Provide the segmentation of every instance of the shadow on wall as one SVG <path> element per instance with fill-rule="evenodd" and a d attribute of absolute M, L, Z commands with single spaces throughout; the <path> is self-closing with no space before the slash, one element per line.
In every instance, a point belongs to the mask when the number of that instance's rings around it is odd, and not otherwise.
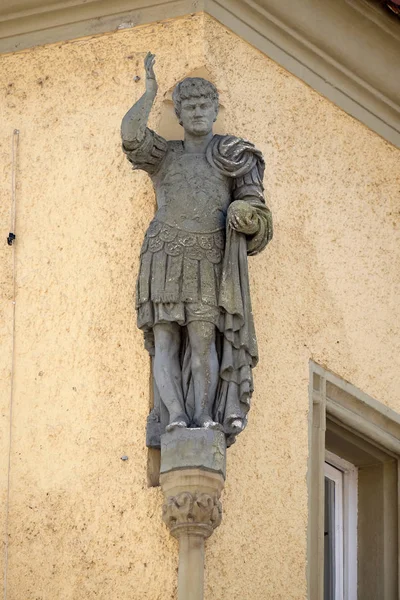
<path fill-rule="evenodd" d="M 165 92 L 161 113 L 161 117 L 157 132 L 167 140 L 182 140 L 184 131 L 182 127 L 179 124 L 175 113 L 172 99 L 172 95 L 175 85 Z M 225 109 L 220 100 L 219 111 L 218 116 L 213 129 L 214 133 L 219 134 L 225 134 L 224 120 Z M 200 67 L 187 74 L 186 77 L 201 77 L 210 81 L 219 88 L 206 67 Z"/>

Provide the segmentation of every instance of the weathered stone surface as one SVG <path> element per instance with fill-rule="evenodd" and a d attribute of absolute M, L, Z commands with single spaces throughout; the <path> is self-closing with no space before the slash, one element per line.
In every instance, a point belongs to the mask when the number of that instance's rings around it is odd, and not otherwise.
<path fill-rule="evenodd" d="M 213 471 L 220 473 L 225 479 L 226 469 L 226 445 L 224 432 L 203 428 L 178 428 L 161 436 L 161 473 L 166 473 L 173 470 L 178 469 L 198 468 Z"/>

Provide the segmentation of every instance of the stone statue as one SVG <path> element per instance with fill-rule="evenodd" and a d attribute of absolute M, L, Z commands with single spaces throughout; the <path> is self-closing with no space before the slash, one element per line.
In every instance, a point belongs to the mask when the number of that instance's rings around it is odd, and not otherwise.
<path fill-rule="evenodd" d="M 153 359 L 154 390 L 155 394 L 154 407 L 148 418 L 147 444 L 159 448 L 161 434 L 179 428 L 193 427 L 223 429 L 229 446 L 245 427 L 253 388 L 252 369 L 257 363 L 257 345 L 250 299 L 247 257 L 263 250 L 272 237 L 272 218 L 263 196 L 264 161 L 261 153 L 248 141 L 229 135 L 214 135 L 212 129 L 218 113 L 218 92 L 213 84 L 201 78 L 187 78 L 177 84 L 173 96 L 176 115 L 184 131 L 184 141 L 167 141 L 146 126 L 157 91 L 153 53 L 145 57 L 146 91 L 123 118 L 121 129 L 123 150 L 134 169 L 142 169 L 150 175 L 155 190 L 158 209 L 147 230 L 141 251 L 136 293 L 137 322 L 145 337 L 145 344 Z"/>

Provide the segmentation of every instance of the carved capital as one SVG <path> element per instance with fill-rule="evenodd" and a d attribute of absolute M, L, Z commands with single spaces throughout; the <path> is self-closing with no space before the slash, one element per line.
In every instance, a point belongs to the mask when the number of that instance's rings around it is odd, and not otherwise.
<path fill-rule="evenodd" d="M 195 535 L 199 535 L 206 538 L 212 534 L 214 529 L 220 525 L 222 518 L 222 506 L 216 495 L 212 495 L 205 493 L 198 493 L 182 492 L 174 496 L 168 497 L 163 506 L 163 519 L 174 537 L 178 537 L 183 531 Z"/>

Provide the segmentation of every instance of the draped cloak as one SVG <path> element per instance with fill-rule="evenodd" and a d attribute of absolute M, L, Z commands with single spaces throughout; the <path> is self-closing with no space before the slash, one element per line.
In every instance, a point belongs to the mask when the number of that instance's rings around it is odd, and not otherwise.
<path fill-rule="evenodd" d="M 233 420 L 241 418 L 245 427 L 253 388 L 252 370 L 258 362 L 257 343 L 250 294 L 247 256 L 256 254 L 263 250 L 272 237 L 272 226 L 271 213 L 265 204 L 262 181 L 265 167 L 262 155 L 250 142 L 233 136 L 214 135 L 206 150 L 206 161 L 223 179 L 227 178 L 231 187 L 231 203 L 227 209 L 228 215 L 236 200 L 242 200 L 251 205 L 256 215 L 258 226 L 256 232 L 251 237 L 238 232 L 229 225 L 229 219 L 225 217 L 225 246 L 218 274 L 217 297 L 215 303 L 219 313 L 216 344 L 219 361 L 219 382 L 211 416 L 222 425 L 229 445 L 234 442 L 237 432 L 232 426 Z M 146 170 L 153 178 L 169 149 L 182 148 L 182 142 L 168 142 L 147 128 L 145 139 L 141 143 L 125 142 L 122 147 L 133 167 Z M 138 282 L 136 307 L 138 311 L 138 324 L 145 334 L 145 344 L 151 355 L 154 355 L 154 339 L 152 331 L 155 311 L 159 306 L 140 293 L 140 279 L 144 271 L 142 258 Z M 183 330 L 181 352 L 182 386 L 186 412 L 191 420 L 194 413 L 194 391 L 191 373 L 191 350 L 187 334 Z M 163 433 L 168 422 L 168 413 L 154 384 L 155 407 L 149 418 L 149 422 L 154 421 L 160 422 L 159 432 Z M 172 239 L 174 227 L 163 226 L 167 233 L 165 239 Z M 153 438 L 149 445 L 158 446 L 159 440 Z M 155 221 L 157 231 L 159 228 L 156 213 Z M 154 221 L 147 232 L 154 230 Z M 146 252 L 149 240 L 145 240 Z M 152 261 L 159 265 L 160 261 Z"/>

